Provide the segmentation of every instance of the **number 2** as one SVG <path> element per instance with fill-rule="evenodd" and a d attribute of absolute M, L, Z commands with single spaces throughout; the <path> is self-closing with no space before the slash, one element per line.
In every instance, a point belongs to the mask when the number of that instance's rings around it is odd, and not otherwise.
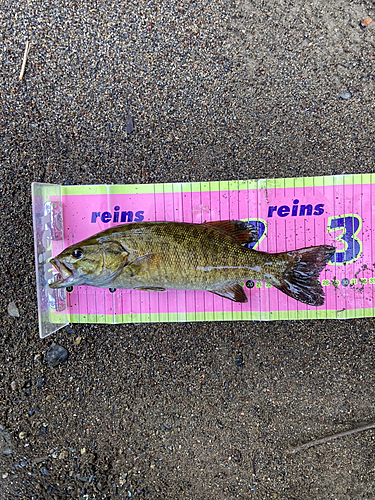
<path fill-rule="evenodd" d="M 328 233 L 341 230 L 343 232 L 334 239 L 343 244 L 344 248 L 338 248 L 335 253 L 330 262 L 330 264 L 335 264 L 342 265 L 351 263 L 357 260 L 362 253 L 363 248 L 361 240 L 356 237 L 362 227 L 362 220 L 357 214 L 348 214 L 339 216 L 329 217 L 328 222 L 328 227 L 327 229 Z"/>

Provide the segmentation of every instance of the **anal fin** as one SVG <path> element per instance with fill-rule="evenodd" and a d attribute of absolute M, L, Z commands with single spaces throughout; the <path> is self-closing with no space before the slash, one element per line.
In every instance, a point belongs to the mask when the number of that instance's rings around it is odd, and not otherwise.
<path fill-rule="evenodd" d="M 244 291 L 242 287 L 237 283 L 233 284 L 227 285 L 220 289 L 208 290 L 213 293 L 220 296 L 231 300 L 235 302 L 246 303 L 248 300 Z"/>

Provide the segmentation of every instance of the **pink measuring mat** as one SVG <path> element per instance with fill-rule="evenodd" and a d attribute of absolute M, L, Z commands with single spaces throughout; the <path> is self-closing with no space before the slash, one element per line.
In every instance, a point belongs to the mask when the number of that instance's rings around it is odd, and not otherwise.
<path fill-rule="evenodd" d="M 43 324 L 53 325 L 41 329 L 41 337 L 69 322 L 78 323 L 118 323 L 240 320 L 276 320 L 365 317 L 374 315 L 375 263 L 375 244 L 372 240 L 372 230 L 375 225 L 373 205 L 375 174 L 324 177 L 197 183 L 140 185 L 57 186 L 33 184 L 34 229 L 36 244 L 39 314 Z M 176 221 L 197 223 L 228 219 L 250 221 L 257 227 L 259 239 L 253 248 L 268 252 L 278 252 L 316 245 L 327 244 L 335 246 L 337 252 L 320 276 L 326 298 L 324 306 L 314 307 L 300 303 L 263 282 L 242 283 L 249 303 L 235 303 L 208 292 L 171 290 L 163 293 L 119 289 L 114 292 L 104 289 L 83 286 L 75 287 L 71 293 L 49 289 L 47 280 L 52 278 L 52 267 L 47 261 L 66 247 L 112 226 L 139 221 Z"/>

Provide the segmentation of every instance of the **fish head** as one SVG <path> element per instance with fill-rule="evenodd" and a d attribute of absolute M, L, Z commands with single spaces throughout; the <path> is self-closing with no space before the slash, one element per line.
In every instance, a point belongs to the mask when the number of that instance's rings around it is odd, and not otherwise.
<path fill-rule="evenodd" d="M 129 253 L 117 242 L 113 241 L 96 241 L 87 240 L 73 245 L 67 248 L 50 261 L 59 273 L 60 277 L 49 285 L 53 289 L 73 286 L 86 285 L 105 287 L 117 275 L 128 262 Z"/>

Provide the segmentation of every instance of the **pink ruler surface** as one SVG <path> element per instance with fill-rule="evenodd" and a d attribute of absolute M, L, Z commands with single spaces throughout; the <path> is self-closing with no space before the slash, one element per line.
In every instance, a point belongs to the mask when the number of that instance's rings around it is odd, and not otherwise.
<path fill-rule="evenodd" d="M 68 319 L 72 322 L 117 323 L 167 321 L 257 320 L 340 318 L 374 316 L 375 262 L 375 247 L 372 236 L 375 217 L 373 195 L 375 178 L 373 174 L 362 175 L 247 181 L 173 184 L 98 186 L 62 186 L 62 193 L 64 248 L 112 226 L 137 221 L 179 221 L 196 223 L 230 219 L 250 220 L 258 227 L 259 239 L 254 248 L 271 253 L 327 243 L 336 247 L 336 254 L 320 276 L 326 296 L 324 307 L 313 307 L 302 304 L 262 282 L 243 284 L 249 303 L 238 304 L 204 291 L 170 291 L 162 293 L 118 289 L 113 293 L 105 289 L 81 286 L 67 294 Z"/>

